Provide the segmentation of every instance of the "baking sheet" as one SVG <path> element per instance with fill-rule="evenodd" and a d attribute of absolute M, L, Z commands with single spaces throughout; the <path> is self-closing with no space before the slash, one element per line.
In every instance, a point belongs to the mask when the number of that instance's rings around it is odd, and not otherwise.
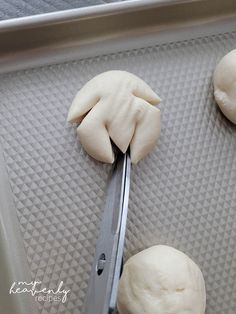
<path fill-rule="evenodd" d="M 125 254 L 126 258 L 149 246 L 156 244 L 167 244 L 182 250 L 195 260 L 202 269 L 206 281 L 207 295 L 207 314 L 235 314 L 236 304 L 236 138 L 236 129 L 220 112 L 213 99 L 212 76 L 213 69 L 222 56 L 236 46 L 236 28 L 221 33 L 218 28 L 215 34 L 165 43 L 159 43 L 159 34 L 154 35 L 151 46 L 105 54 L 43 67 L 2 74 L 0 78 L 0 134 L 11 187 L 32 278 L 43 282 L 44 286 L 54 288 L 62 279 L 66 288 L 71 290 L 68 301 L 64 303 L 36 303 L 40 313 L 83 313 L 83 305 L 94 249 L 105 189 L 110 167 L 95 161 L 86 155 L 75 137 L 75 128 L 65 122 L 69 106 L 76 92 L 89 79 L 101 72 L 113 69 L 130 71 L 144 79 L 161 96 L 162 128 L 160 141 L 152 153 L 132 169 L 132 178 Z"/>

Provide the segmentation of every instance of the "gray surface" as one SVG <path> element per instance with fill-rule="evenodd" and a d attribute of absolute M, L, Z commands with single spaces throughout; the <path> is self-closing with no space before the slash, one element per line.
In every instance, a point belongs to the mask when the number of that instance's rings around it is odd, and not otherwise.
<path fill-rule="evenodd" d="M 1 102 L 0 107 L 0 132 L 12 189 L 31 271 L 33 279 L 42 280 L 45 286 L 55 287 L 62 279 L 66 288 L 72 291 L 66 304 L 44 303 L 37 304 L 41 313 L 81 313 L 95 243 L 100 212 L 110 166 L 99 163 L 86 156 L 75 137 L 75 128 L 66 124 L 65 120 L 69 106 L 78 88 L 97 73 L 111 69 L 122 69 L 133 72 L 143 78 L 162 97 L 162 130 L 160 143 L 148 157 L 133 168 L 126 248 L 126 258 L 144 248 L 159 243 L 172 245 L 190 255 L 202 268 L 206 280 L 207 296 L 207 314 L 235 314 L 236 302 L 236 163 L 235 127 L 223 117 L 214 102 L 212 94 L 212 72 L 219 59 L 235 46 L 236 32 L 160 45 L 51 66 L 2 75 L 0 79 Z"/>
<path fill-rule="evenodd" d="M 95 5 L 110 3 L 115 2 L 119 2 L 116 0 L 0 0 L 0 20 L 10 19 L 13 18 L 45 13 L 63 10 L 65 10 Z M 126 1 L 124 0 L 118 0 L 121 1 Z"/>

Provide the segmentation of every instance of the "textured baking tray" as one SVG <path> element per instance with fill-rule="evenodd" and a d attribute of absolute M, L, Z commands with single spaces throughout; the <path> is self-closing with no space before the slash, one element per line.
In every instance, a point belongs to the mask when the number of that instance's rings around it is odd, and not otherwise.
<path fill-rule="evenodd" d="M 213 69 L 222 56 L 236 46 L 236 1 L 139 1 L 61 12 L 0 23 L 0 91 L 1 189 L 0 217 L 1 221 L 1 297 L 5 293 L 3 313 L 35 313 L 83 313 L 83 303 L 92 260 L 105 189 L 110 166 L 99 163 L 87 156 L 76 139 L 74 127 L 65 123 L 67 112 L 76 91 L 89 79 L 101 72 L 112 69 L 128 70 L 143 78 L 162 97 L 162 131 L 159 143 L 151 154 L 132 169 L 132 178 L 125 254 L 125 258 L 153 244 L 168 244 L 186 252 L 200 265 L 206 281 L 207 295 L 207 314 L 236 314 L 236 129 L 220 112 L 213 99 L 212 78 Z M 6 287 L 17 278 L 42 281 L 45 287 L 55 288 L 62 279 L 65 288 L 71 289 L 67 303 L 35 302 L 31 296 L 29 301 L 15 300 L 17 310 L 10 309 L 12 299 L 8 299 Z"/>

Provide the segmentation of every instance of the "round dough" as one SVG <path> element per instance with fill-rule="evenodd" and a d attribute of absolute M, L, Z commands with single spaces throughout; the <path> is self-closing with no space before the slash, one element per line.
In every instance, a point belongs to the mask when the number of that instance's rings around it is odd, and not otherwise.
<path fill-rule="evenodd" d="M 224 56 L 216 67 L 213 78 L 214 90 L 214 94 L 216 101 L 224 115 L 232 122 L 236 125 L 236 50 L 233 50 Z"/>
<path fill-rule="evenodd" d="M 205 314 L 206 296 L 204 279 L 200 269 L 187 255 L 171 247 L 159 245 L 147 249 L 131 257 L 126 263 L 120 280 L 118 292 L 118 309 L 120 314 Z"/>

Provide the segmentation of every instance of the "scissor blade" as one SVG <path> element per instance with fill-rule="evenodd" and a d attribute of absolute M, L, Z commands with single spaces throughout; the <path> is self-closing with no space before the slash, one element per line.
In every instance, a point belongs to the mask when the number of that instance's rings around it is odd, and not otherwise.
<path fill-rule="evenodd" d="M 127 221 L 128 207 L 129 196 L 130 186 L 131 162 L 128 153 L 124 157 L 125 168 L 123 172 L 121 197 L 123 198 L 120 203 L 121 209 L 120 207 L 119 228 L 119 234 L 117 250 L 116 262 L 115 266 L 112 286 L 111 290 L 110 303 L 110 307 L 109 309 L 110 313 L 115 309 L 116 305 L 117 296 L 119 280 L 121 272 L 121 268 L 123 261 L 123 255 L 125 239 L 126 225 Z"/>
<path fill-rule="evenodd" d="M 126 177 L 127 167 L 127 163 L 130 158 L 126 155 L 119 153 L 117 157 L 113 172 L 108 185 L 104 209 L 101 224 L 100 233 L 97 242 L 94 262 L 92 267 L 88 290 L 85 311 L 86 314 L 108 314 L 114 305 L 114 301 L 111 302 L 111 296 L 114 290 L 114 284 L 118 286 L 118 281 L 114 279 L 117 269 L 121 267 L 121 261 L 119 257 L 117 260 L 118 254 L 118 248 L 121 248 L 123 254 L 123 247 L 119 245 L 120 239 L 120 233 L 122 218 L 124 199 L 124 194 L 127 193 Z"/>

